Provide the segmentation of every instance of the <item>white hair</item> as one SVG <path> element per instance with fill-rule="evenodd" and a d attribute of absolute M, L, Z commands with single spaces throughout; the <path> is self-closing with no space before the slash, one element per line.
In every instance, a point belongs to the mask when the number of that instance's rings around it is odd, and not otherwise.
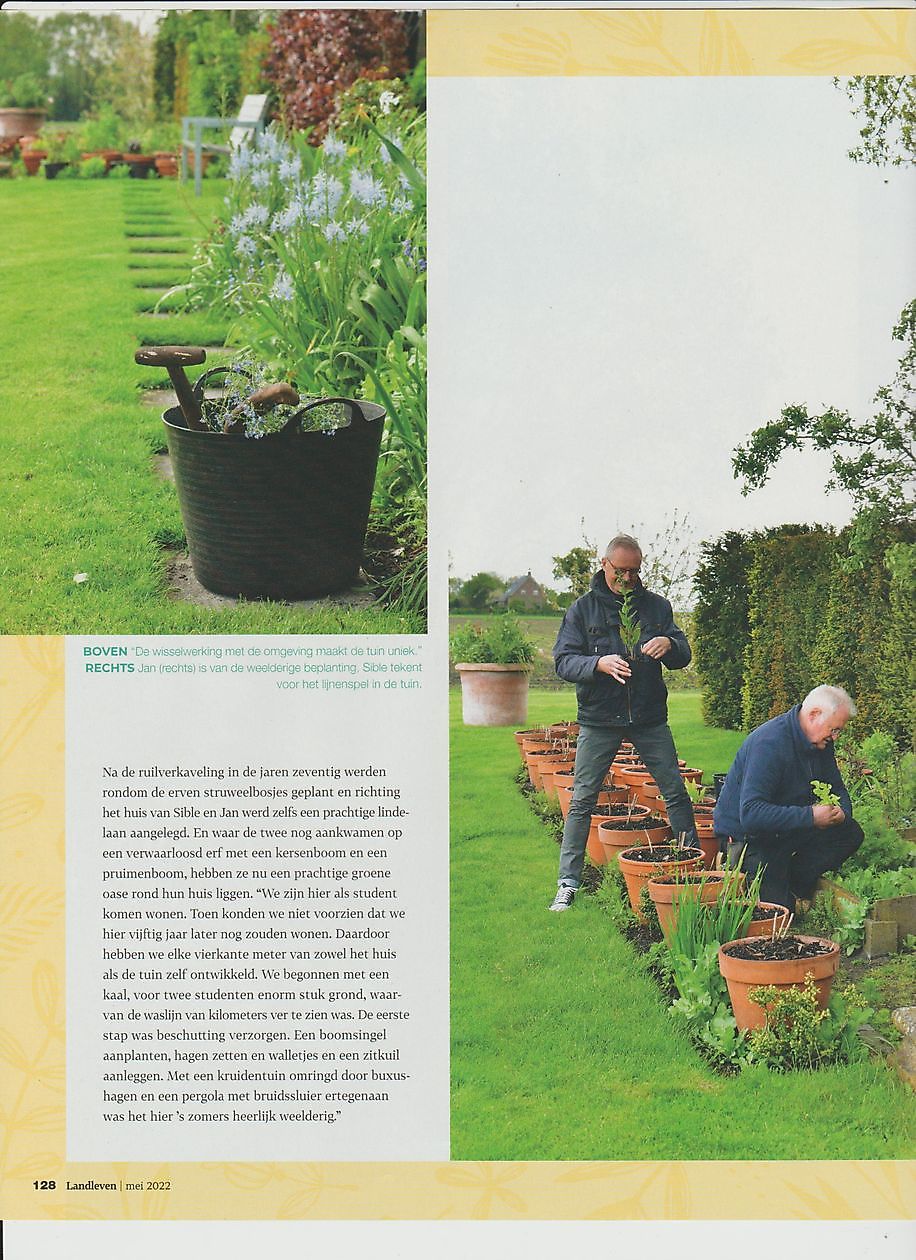
<path fill-rule="evenodd" d="M 635 538 L 627 534 L 618 534 L 609 542 L 604 554 L 605 558 L 609 559 L 613 551 L 619 548 L 636 552 L 642 557 L 643 553 L 639 543 Z"/>
<path fill-rule="evenodd" d="M 850 717 L 854 717 L 857 712 L 856 705 L 848 693 L 842 687 L 825 684 L 820 684 L 811 690 L 802 702 L 802 712 L 808 713 L 813 709 L 818 709 L 826 714 L 830 714 L 841 709 L 847 710 Z"/>

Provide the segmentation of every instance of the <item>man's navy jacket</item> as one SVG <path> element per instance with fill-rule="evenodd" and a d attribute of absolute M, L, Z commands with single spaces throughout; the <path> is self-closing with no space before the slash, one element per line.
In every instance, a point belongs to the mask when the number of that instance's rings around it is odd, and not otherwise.
<path fill-rule="evenodd" d="M 669 669 L 683 668 L 691 661 L 691 651 L 685 635 L 675 624 L 670 602 L 640 586 L 633 593 L 640 630 L 639 647 L 660 634 L 668 637 L 673 645 L 660 662 L 638 654 L 629 680 L 623 685 L 607 674 L 595 672 L 600 656 L 611 654 L 627 655 L 620 633 L 620 610 L 623 599 L 608 588 L 602 570 L 592 578 L 591 589 L 572 604 L 565 614 L 553 651 L 556 672 L 563 680 L 576 683 L 579 723 L 597 726 L 656 725 L 667 721 L 667 690 L 662 679 L 661 662 Z"/>
<path fill-rule="evenodd" d="M 799 722 L 800 704 L 792 709 L 764 723 L 749 734 L 740 747 L 720 792 L 714 814 L 715 833 L 740 839 L 745 835 L 785 833 L 814 827 L 812 809 L 815 802 L 811 780 L 827 782 L 838 796 L 847 820 L 852 816 L 851 802 L 838 770 L 832 741 L 823 749 L 815 748 L 806 737 Z"/>

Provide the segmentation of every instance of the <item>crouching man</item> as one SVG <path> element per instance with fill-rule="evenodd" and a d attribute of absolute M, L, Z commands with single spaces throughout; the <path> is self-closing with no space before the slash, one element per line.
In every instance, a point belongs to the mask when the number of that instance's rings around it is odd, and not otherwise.
<path fill-rule="evenodd" d="M 844 689 L 822 684 L 811 691 L 801 704 L 759 726 L 744 739 L 721 789 L 714 814 L 715 831 L 726 848 L 728 865 L 735 866 L 740 861 L 749 880 L 763 866 L 760 899 L 796 910 L 798 902 L 810 901 L 820 874 L 837 869 L 863 842 L 862 828 L 853 820 L 850 799 L 838 770 L 833 743 L 857 708 Z M 817 803 L 812 787 L 813 780 L 829 784 L 840 805 Z"/>

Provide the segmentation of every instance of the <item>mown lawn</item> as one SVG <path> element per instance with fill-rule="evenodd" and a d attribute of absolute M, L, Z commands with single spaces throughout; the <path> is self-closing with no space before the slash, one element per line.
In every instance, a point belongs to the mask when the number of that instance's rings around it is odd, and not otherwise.
<path fill-rule="evenodd" d="M 3 426 L 3 489 L 4 545 L 0 568 L 0 631 L 7 633 L 59 633 L 410 632 L 423 629 L 415 620 L 381 609 L 353 611 L 329 606 L 313 612 L 254 602 L 214 611 L 171 600 L 166 590 L 165 563 L 184 538 L 174 488 L 155 477 L 151 457 L 164 443 L 159 413 L 140 402 L 140 388 L 169 387 L 165 373 L 136 367 L 132 355 L 139 344 L 173 343 L 222 345 L 230 330 L 227 318 L 198 314 L 149 314 L 163 288 L 186 279 L 195 239 L 204 234 L 225 188 L 222 181 L 206 181 L 200 201 L 174 181 L 47 181 L 40 176 L 0 184 L 0 209 L 5 231 L 0 267 L 0 318 L 4 331 L 4 370 L 0 377 L 0 422 Z"/>
<path fill-rule="evenodd" d="M 559 916 L 546 911 L 555 887 L 558 849 L 513 785 L 519 761 L 510 729 L 464 728 L 460 718 L 460 695 L 453 691 L 451 717 L 452 847 L 451 851 L 452 1053 L 452 1158 L 465 1160 L 878 1159 L 912 1157 L 912 1099 L 879 1059 L 814 1074 L 776 1076 L 757 1070 L 726 1079 L 708 1068 L 670 1020 L 656 986 L 639 971 L 630 947 L 597 903 L 581 896 L 573 910 Z M 710 773 L 727 767 L 741 734 L 702 728 L 696 693 L 671 696 L 671 722 L 681 754 Z M 573 694 L 531 693 L 531 723 L 574 716 Z"/>

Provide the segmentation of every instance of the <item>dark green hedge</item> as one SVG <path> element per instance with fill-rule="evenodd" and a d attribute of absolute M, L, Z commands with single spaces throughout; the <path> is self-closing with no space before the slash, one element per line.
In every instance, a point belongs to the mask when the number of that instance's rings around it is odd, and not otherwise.
<path fill-rule="evenodd" d="M 837 534 L 827 528 L 790 525 L 746 535 L 732 531 L 705 545 L 696 578 L 695 651 L 703 692 L 704 720 L 733 729 L 751 728 L 798 702 L 815 684 L 827 682 L 845 687 L 855 699 L 859 712 L 850 730 L 860 736 L 881 728 L 902 744 L 913 740 L 916 717 L 913 698 L 916 690 L 912 624 L 916 565 L 916 547 L 909 531 L 895 530 L 875 539 L 867 556 L 858 540 L 855 563 L 850 558 L 851 528 Z"/>

